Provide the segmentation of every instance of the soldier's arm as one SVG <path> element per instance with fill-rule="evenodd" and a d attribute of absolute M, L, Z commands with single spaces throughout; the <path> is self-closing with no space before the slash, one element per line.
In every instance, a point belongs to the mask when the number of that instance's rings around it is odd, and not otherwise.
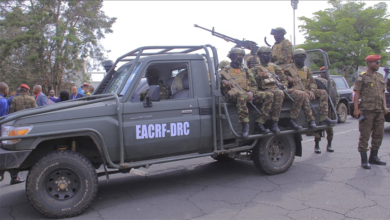
<path fill-rule="evenodd" d="M 15 112 L 16 103 L 15 102 L 15 98 L 14 98 L 11 103 L 10 109 L 9 113 L 11 113 Z"/>
<path fill-rule="evenodd" d="M 390 92 L 390 80 L 387 80 L 387 91 Z"/>
<path fill-rule="evenodd" d="M 286 75 L 285 75 L 280 67 L 276 65 L 274 65 L 274 70 L 275 74 L 279 77 L 280 81 L 280 83 L 284 85 L 284 86 L 288 86 L 288 83 Z"/>
<path fill-rule="evenodd" d="M 363 88 L 363 82 L 362 77 L 360 74 L 358 78 L 355 82 L 354 85 L 355 96 L 354 99 L 354 117 L 357 118 L 360 113 L 359 108 L 359 100 L 362 88 Z"/>
<path fill-rule="evenodd" d="M 307 75 L 309 82 L 309 90 L 315 92 L 317 88 L 317 86 L 314 79 L 313 74 L 309 68 L 308 69 L 308 75 Z"/>
<path fill-rule="evenodd" d="M 292 44 L 288 41 L 284 41 L 282 47 L 282 52 L 279 58 L 278 59 L 277 63 L 279 64 L 284 63 L 289 63 L 292 58 L 292 53 L 293 49 L 292 48 Z"/>
<path fill-rule="evenodd" d="M 336 96 L 336 103 L 337 101 L 336 105 L 340 100 L 340 95 L 339 95 L 337 90 L 337 86 L 334 81 L 334 80 L 331 79 L 331 82 L 335 90 Z"/>
<path fill-rule="evenodd" d="M 38 107 L 34 98 L 31 97 L 31 105 L 34 109 L 34 107 Z"/>
<path fill-rule="evenodd" d="M 149 90 L 149 89 L 145 91 L 140 93 L 139 95 L 140 101 L 144 101 L 147 93 Z"/>
<path fill-rule="evenodd" d="M 256 91 L 258 91 L 258 85 L 253 74 L 251 70 L 246 70 L 248 80 L 250 84 L 251 91 L 254 93 Z"/>

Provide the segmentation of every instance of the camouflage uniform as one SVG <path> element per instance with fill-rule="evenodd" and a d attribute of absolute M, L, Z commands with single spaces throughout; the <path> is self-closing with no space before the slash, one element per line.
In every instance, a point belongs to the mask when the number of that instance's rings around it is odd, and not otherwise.
<path fill-rule="evenodd" d="M 326 120 L 328 117 L 328 96 L 326 90 L 318 89 L 314 79 L 312 73 L 309 68 L 305 67 L 301 68 L 297 68 L 295 64 L 292 64 L 293 68 L 298 74 L 301 80 L 303 86 L 306 92 L 309 94 L 309 90 L 310 91 L 314 92 L 315 97 L 320 99 L 319 100 L 319 104 L 320 122 Z M 297 81 L 297 85 L 293 85 L 293 89 L 303 90 L 302 89 Z M 291 73 L 287 70 L 286 69 L 285 74 L 294 78 Z M 307 104 L 310 106 L 309 102 Z"/>
<path fill-rule="evenodd" d="M 256 82 L 255 78 L 251 70 L 245 69 L 243 68 L 239 69 L 235 69 L 229 66 L 226 71 L 231 77 L 235 78 L 235 80 L 245 92 L 236 92 L 230 89 L 231 88 L 222 84 L 222 92 L 230 103 L 236 103 L 237 108 L 239 117 L 239 123 L 249 123 L 249 114 L 247 106 L 247 92 L 251 91 L 253 94 L 253 103 L 262 103 L 262 107 L 259 109 L 262 115 L 257 117 L 256 122 L 264 124 L 268 116 L 272 106 L 273 94 L 269 92 L 258 91 L 258 86 Z M 221 75 L 222 79 L 225 79 L 222 74 Z"/>
<path fill-rule="evenodd" d="M 167 99 L 171 98 L 170 97 L 170 93 L 168 87 L 164 85 L 164 84 L 160 82 L 159 84 L 160 90 L 160 100 Z M 148 89 L 145 91 L 140 93 L 139 95 L 140 101 L 144 101 L 146 97 L 149 93 L 149 89 Z"/>
<path fill-rule="evenodd" d="M 261 91 L 269 92 L 273 93 L 274 97 L 273 99 L 272 112 L 271 117 L 273 121 L 279 121 L 279 119 L 283 102 L 283 101 L 285 97 L 284 92 L 278 88 L 272 78 L 268 77 L 267 78 L 263 78 L 259 73 L 263 72 L 261 68 L 261 67 L 265 68 L 272 73 L 276 74 L 279 78 L 280 79 L 280 83 L 286 86 L 287 88 L 287 80 L 280 67 L 272 63 L 269 63 L 265 64 L 260 64 L 251 69 L 255 76 L 256 81 L 258 84 Z"/>
<path fill-rule="evenodd" d="M 26 109 L 37 107 L 37 106 L 36 102 L 34 98 L 26 94 L 22 95 L 15 96 L 13 97 L 12 102 L 10 108 L 10 113 L 11 113 Z"/>
<path fill-rule="evenodd" d="M 327 140 L 332 142 L 334 133 L 333 127 L 329 127 L 331 128 L 325 130 L 325 131 L 327 135 Z M 336 84 L 335 84 L 334 80 L 331 79 L 331 83 L 335 89 L 336 93 L 336 103 L 333 103 L 334 107 L 336 108 L 339 102 L 340 98 L 339 94 L 338 93 L 336 88 L 337 88 Z M 321 141 L 321 134 L 316 132 L 315 135 L 315 140 Z M 331 119 L 335 119 L 336 117 L 333 111 L 330 110 L 330 106 L 329 105 L 329 110 L 331 113 Z"/>
<path fill-rule="evenodd" d="M 293 63 L 293 50 L 292 45 L 290 41 L 286 39 L 285 39 L 278 43 L 275 43 L 272 48 L 272 62 L 273 62 L 278 65 L 287 64 Z"/>
<path fill-rule="evenodd" d="M 387 80 L 387 91 L 390 92 L 390 80 Z"/>
<path fill-rule="evenodd" d="M 359 76 L 354 85 L 354 90 L 360 92 L 361 101 L 359 106 L 361 113 L 365 118 L 365 119 L 359 121 L 359 128 L 360 134 L 358 146 L 358 152 L 364 152 L 368 151 L 368 142 L 371 134 L 371 151 L 378 151 L 382 142 L 384 134 L 384 117 L 383 113 L 384 109 L 384 104 L 383 97 L 385 90 L 385 86 L 383 76 L 378 72 L 376 72 L 376 76 L 367 72 L 362 72 Z"/>
<path fill-rule="evenodd" d="M 316 120 L 315 119 L 314 117 L 313 117 L 308 94 L 304 91 L 293 89 L 288 89 L 288 92 L 290 96 L 294 99 L 293 105 L 289 116 L 292 120 L 298 118 L 301 108 L 304 112 L 304 114 L 307 122 Z"/>

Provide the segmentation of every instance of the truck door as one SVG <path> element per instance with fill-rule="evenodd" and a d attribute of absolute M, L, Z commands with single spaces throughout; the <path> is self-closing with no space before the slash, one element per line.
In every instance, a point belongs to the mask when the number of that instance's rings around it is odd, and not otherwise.
<path fill-rule="evenodd" d="M 132 98 L 124 104 L 123 120 L 124 124 L 124 144 L 126 149 L 127 159 L 131 161 L 145 159 L 170 156 L 195 152 L 197 148 L 200 136 L 200 121 L 198 101 L 193 95 L 192 80 L 189 61 L 185 62 L 164 61 L 162 62 L 152 62 L 147 64 L 143 70 L 143 77 L 138 84 L 138 90 L 133 91 Z M 173 86 L 175 92 L 171 97 L 158 101 L 152 102 L 152 107 L 144 107 L 144 100 L 139 100 L 139 93 L 143 92 L 148 86 L 144 77 L 147 71 L 153 69 L 157 70 L 160 83 L 164 84 L 170 91 Z"/>

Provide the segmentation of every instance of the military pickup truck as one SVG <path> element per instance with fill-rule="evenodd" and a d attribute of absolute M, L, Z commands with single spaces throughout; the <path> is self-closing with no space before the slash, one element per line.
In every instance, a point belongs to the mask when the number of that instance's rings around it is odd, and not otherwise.
<path fill-rule="evenodd" d="M 292 165 L 295 156 L 302 156 L 301 133 L 310 132 L 302 112 L 296 121 L 304 128 L 298 132 L 291 130 L 288 120 L 288 115 L 292 105 L 291 100 L 285 99 L 279 125 L 282 131 L 278 134 L 257 134 L 254 130 L 254 120 L 257 114 L 253 107 L 249 106 L 251 125 L 250 135 L 246 140 L 240 137 L 241 130 L 235 105 L 227 103 L 220 91 L 220 77 L 218 71 L 218 56 L 215 47 L 208 45 L 199 46 L 158 46 L 142 47 L 129 52 L 116 60 L 92 96 L 63 102 L 57 104 L 20 111 L 0 118 L 1 129 L 0 168 L 0 176 L 2 180 L 5 171 L 29 171 L 26 183 L 26 193 L 31 203 L 40 213 L 51 218 L 63 218 L 79 215 L 91 204 L 98 191 L 98 176 L 106 176 L 108 182 L 110 173 L 129 173 L 131 169 L 135 169 L 161 163 L 210 156 L 219 161 L 227 161 L 237 159 L 253 160 L 255 166 L 261 171 L 270 175 L 284 173 Z M 171 99 L 159 100 L 159 86 L 150 86 L 149 95 L 145 101 L 140 101 L 139 94 L 149 86 L 145 84 L 145 72 L 151 68 L 158 69 L 162 83 L 172 90 Z M 119 62 L 126 62 L 119 69 L 114 70 Z M 311 102 L 318 113 L 318 101 Z M 327 54 L 317 49 L 318 53 L 326 59 Z M 325 130 L 328 126 L 318 126 L 316 130 Z M 328 62 L 323 61 L 329 70 Z M 315 115 L 318 124 L 319 114 Z M 105 170 L 99 173 L 98 168 Z"/>

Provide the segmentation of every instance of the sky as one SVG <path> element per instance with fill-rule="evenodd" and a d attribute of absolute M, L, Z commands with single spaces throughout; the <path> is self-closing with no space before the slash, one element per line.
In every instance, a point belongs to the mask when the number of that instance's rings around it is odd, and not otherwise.
<path fill-rule="evenodd" d="M 114 61 L 119 57 L 130 51 L 143 46 L 186 45 L 198 45 L 211 44 L 217 48 L 219 60 L 229 60 L 226 56 L 228 52 L 235 44 L 216 37 L 201 29 L 195 28 L 194 24 L 210 29 L 214 27 L 215 31 L 240 40 L 244 39 L 254 41 L 260 46 L 265 46 L 264 37 L 267 37 L 268 43 L 272 45 L 275 41 L 270 33 L 272 28 L 281 27 L 287 30 L 286 38 L 294 42 L 293 34 L 294 22 L 293 10 L 290 1 L 183 1 L 111 1 L 104 0 L 102 9 L 108 17 L 118 17 L 112 28 L 113 33 L 107 35 L 101 42 L 106 50 L 110 50 L 108 58 Z M 295 27 L 296 44 L 303 44 L 305 39 L 298 26 L 304 24 L 296 18 L 303 16 L 312 18 L 314 12 L 332 7 L 325 1 L 305 1 L 301 0 L 298 4 L 298 8 L 295 12 Z M 382 1 L 364 1 L 367 7 L 374 5 Z M 99 71 L 105 71 L 102 67 Z"/>

